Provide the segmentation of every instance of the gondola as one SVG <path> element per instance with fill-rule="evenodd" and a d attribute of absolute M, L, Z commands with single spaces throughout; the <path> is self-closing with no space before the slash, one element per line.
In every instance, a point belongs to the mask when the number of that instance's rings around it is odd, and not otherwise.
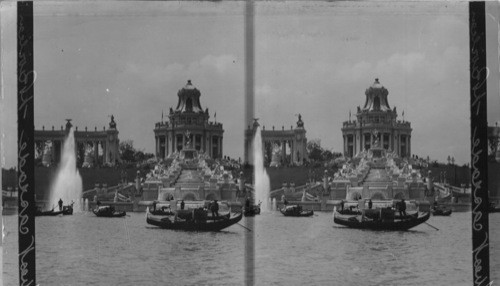
<path fill-rule="evenodd" d="M 334 214 L 334 222 L 337 224 L 346 226 L 351 228 L 377 230 L 389 230 L 396 231 L 407 230 L 423 223 L 428 220 L 430 216 L 430 212 L 416 213 L 406 216 L 402 219 L 394 215 L 394 213 L 381 212 L 380 216 L 375 218 L 371 218 L 367 216 L 357 215 L 343 215 L 335 211 Z"/>
<path fill-rule="evenodd" d="M 98 217 L 122 217 L 126 215 L 126 212 L 122 211 L 123 212 L 118 212 L 114 210 L 115 209 L 109 206 L 101 206 L 93 210 L 93 213 Z"/>
<path fill-rule="evenodd" d="M 315 211 L 311 210 L 303 210 L 301 206 L 297 205 L 289 205 L 282 208 L 281 207 L 280 211 L 284 216 L 299 217 L 308 217 L 313 215 Z"/>
<path fill-rule="evenodd" d="M 192 211 L 192 217 L 182 215 L 163 217 L 154 216 L 148 211 L 146 220 L 148 224 L 156 226 L 165 229 L 189 231 L 219 231 L 239 222 L 242 218 L 242 212 L 233 217 L 230 217 L 230 213 L 218 217 L 214 219 L 207 217 L 207 212 L 202 209 L 197 209 Z"/>
<path fill-rule="evenodd" d="M 437 216 L 450 216 L 453 210 L 449 209 L 435 208 L 437 209 L 431 209 L 431 211 L 432 215 Z"/>
<path fill-rule="evenodd" d="M 56 216 L 60 214 L 63 214 L 63 211 L 54 211 L 54 209 L 53 209 L 49 211 L 44 211 L 38 210 L 35 212 L 35 216 Z"/>

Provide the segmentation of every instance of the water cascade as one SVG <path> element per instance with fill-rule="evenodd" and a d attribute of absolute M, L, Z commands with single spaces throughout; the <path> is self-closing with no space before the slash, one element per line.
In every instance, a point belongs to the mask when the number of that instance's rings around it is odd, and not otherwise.
<path fill-rule="evenodd" d="M 270 180 L 268 175 L 264 167 L 264 162 L 263 149 L 262 145 L 261 130 L 258 126 L 255 136 L 253 144 L 254 172 L 254 177 L 255 185 L 254 183 L 255 197 L 255 202 L 257 203 L 262 202 L 261 209 L 263 211 L 269 211 L 271 204 L 269 203 L 270 189 Z"/>
<path fill-rule="evenodd" d="M 57 206 L 59 199 L 62 199 L 64 205 L 69 205 L 71 201 L 75 202 L 74 211 L 81 211 L 82 206 L 79 203 L 82 196 L 82 179 L 78 171 L 76 164 L 76 152 L 74 134 L 73 128 L 70 128 L 69 133 L 64 143 L 62 156 L 55 179 L 50 190 L 49 205 Z"/>

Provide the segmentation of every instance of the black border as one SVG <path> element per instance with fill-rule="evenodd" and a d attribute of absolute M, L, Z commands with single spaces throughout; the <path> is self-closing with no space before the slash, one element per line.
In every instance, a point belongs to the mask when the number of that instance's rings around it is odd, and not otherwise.
<path fill-rule="evenodd" d="M 489 225 L 488 208 L 489 204 L 488 199 L 488 166 L 487 115 L 487 79 L 488 73 L 486 63 L 486 39 L 485 2 L 469 2 L 469 26 L 470 32 L 469 36 L 470 46 L 470 104 L 471 112 L 470 116 L 471 124 L 471 188 L 472 229 L 473 281 L 474 285 L 490 285 L 489 255 Z"/>
<path fill-rule="evenodd" d="M 19 285 L 36 285 L 35 237 L 34 194 L 34 155 L 32 151 L 34 150 L 34 83 L 36 76 L 33 67 L 33 2 L 17 2 L 17 94 L 18 128 L 18 187 L 19 191 L 18 198 L 18 230 L 19 238 L 18 242 L 19 248 Z"/>

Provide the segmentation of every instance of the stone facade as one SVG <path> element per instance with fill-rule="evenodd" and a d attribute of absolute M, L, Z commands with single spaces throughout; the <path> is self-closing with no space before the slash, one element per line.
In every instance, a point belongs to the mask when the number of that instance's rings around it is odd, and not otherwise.
<path fill-rule="evenodd" d="M 76 126 L 74 133 L 78 167 L 92 166 L 104 164 L 113 165 L 120 161 L 119 152 L 119 142 L 117 126 L 112 115 L 109 124 L 109 128 L 100 130 L 95 127 L 94 130 L 87 130 L 87 126 L 84 131 L 79 131 Z M 61 159 L 64 141 L 66 138 L 72 125 L 69 118 L 64 130 L 62 125 L 60 130 L 55 130 L 53 125 L 51 130 L 45 130 L 45 126 L 40 130 L 34 130 L 35 144 L 37 151 L 37 155 L 42 157 L 42 162 L 44 166 L 49 166 L 53 164 L 57 164 Z"/>
<path fill-rule="evenodd" d="M 365 104 L 363 108 L 357 107 L 356 120 L 343 122 L 342 132 L 344 141 L 344 153 L 346 157 L 353 157 L 357 154 L 373 147 L 379 147 L 389 151 L 394 150 L 396 154 L 402 158 L 411 157 L 411 135 L 412 129 L 409 122 L 405 121 L 397 120 L 397 115 L 396 107 L 391 109 L 388 102 L 388 90 L 376 79 L 373 85 L 368 88 L 365 92 L 366 98 Z"/>
<path fill-rule="evenodd" d="M 285 164 L 291 164 L 300 165 L 308 158 L 306 149 L 307 145 L 306 131 L 304 127 L 304 123 L 300 114 L 295 127 L 291 126 L 287 131 L 283 125 L 281 129 L 275 130 L 274 125 L 271 130 L 266 130 L 264 126 L 261 131 L 261 135 L 263 143 L 264 155 L 269 157 L 268 164 L 276 164 L 280 165 Z M 248 128 L 245 132 L 244 158 L 246 163 L 253 163 L 252 153 L 253 155 L 253 141 L 257 128 L 260 126 L 256 119 L 252 127 L 248 126 Z M 279 150 L 277 155 L 274 150 Z M 279 157 L 281 159 L 275 159 Z"/>
<path fill-rule="evenodd" d="M 157 122 L 154 127 L 156 151 L 156 157 L 159 159 L 164 159 L 185 148 L 188 144 L 198 151 L 202 151 L 214 159 L 223 157 L 223 128 L 222 123 L 213 122 L 209 121 L 210 116 L 207 107 L 204 111 L 200 103 L 200 91 L 193 86 L 190 80 L 186 84 L 178 93 L 178 104 L 174 111 L 171 107 L 169 113 L 167 122 Z"/>

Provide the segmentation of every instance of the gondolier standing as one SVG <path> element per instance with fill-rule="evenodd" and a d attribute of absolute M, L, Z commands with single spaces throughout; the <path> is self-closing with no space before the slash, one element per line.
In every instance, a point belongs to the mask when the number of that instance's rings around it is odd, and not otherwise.
<path fill-rule="evenodd" d="M 63 202 L 61 198 L 60 198 L 59 202 L 58 200 L 59 211 L 61 211 L 62 210 Z"/>
<path fill-rule="evenodd" d="M 214 220 L 219 216 L 218 212 L 219 208 L 219 206 L 217 202 L 217 200 L 213 200 L 215 201 L 211 204 L 210 209 L 212 212 L 212 216 Z"/>
<path fill-rule="evenodd" d="M 399 211 L 400 215 L 402 218 L 406 216 L 406 204 L 404 199 L 402 199 L 399 206 Z"/>

